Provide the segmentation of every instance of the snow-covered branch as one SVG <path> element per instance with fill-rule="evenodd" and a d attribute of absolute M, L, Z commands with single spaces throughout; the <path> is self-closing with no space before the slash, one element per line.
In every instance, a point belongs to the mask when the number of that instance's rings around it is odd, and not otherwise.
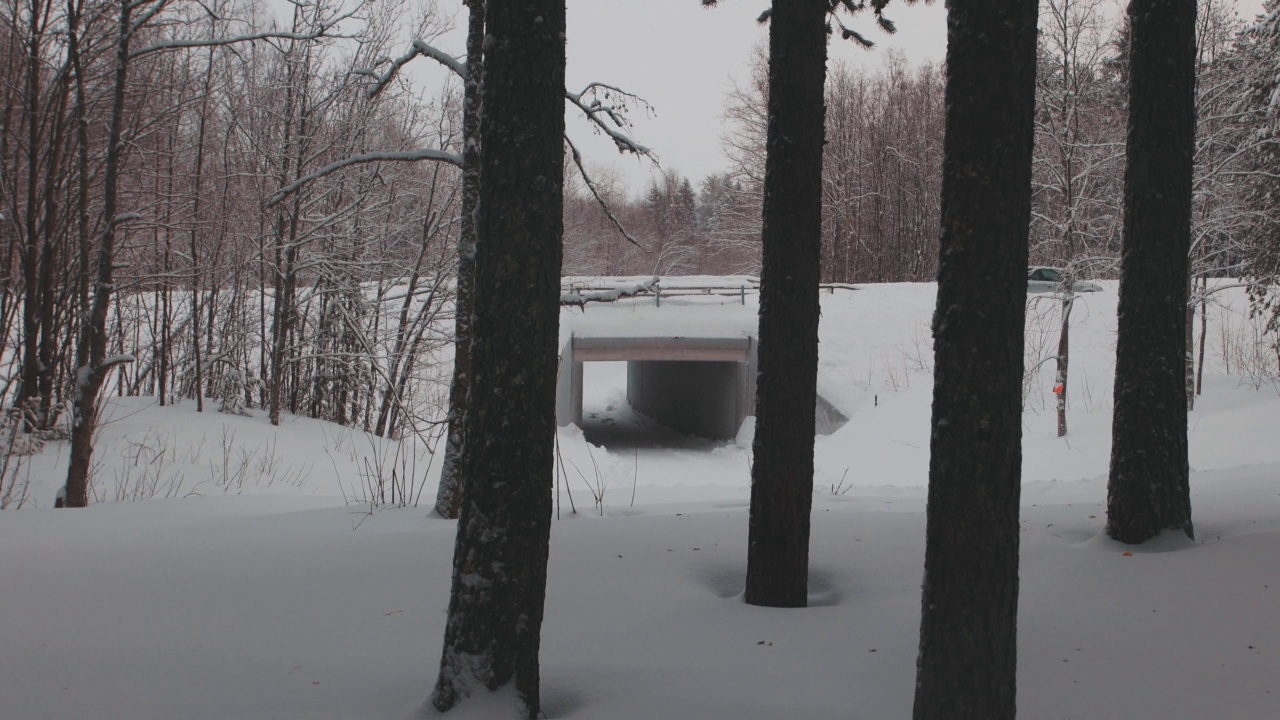
<path fill-rule="evenodd" d="M 466 63 L 422 40 L 414 40 L 406 53 L 394 59 L 385 57 L 379 59 L 373 67 L 354 70 L 352 74 L 374 78 L 374 84 L 368 91 L 368 97 L 372 98 L 380 94 L 397 74 L 401 68 L 419 56 L 427 57 L 436 61 L 462 79 L 466 77 Z M 385 72 L 379 72 L 378 68 L 390 62 L 390 65 Z"/>
<path fill-rule="evenodd" d="M 314 40 L 324 37 L 331 38 L 339 36 L 331 32 L 337 25 L 354 16 L 357 10 L 353 9 L 339 15 L 320 21 L 313 31 L 303 33 L 284 31 L 267 31 L 226 37 L 166 40 L 131 52 L 130 58 L 136 58 L 162 51 L 177 49 L 233 45 L 264 40 L 290 40 L 305 41 Z M 134 33 L 148 22 L 154 14 L 164 7 L 157 6 L 156 11 L 138 20 L 133 28 Z"/>
<path fill-rule="evenodd" d="M 592 125 L 611 139 L 620 152 L 647 157 L 657 166 L 659 160 L 653 150 L 630 137 L 625 131 L 633 125 L 626 116 L 629 104 L 638 104 L 651 113 L 652 107 L 642 97 L 615 86 L 599 82 L 590 82 L 578 94 L 565 89 L 565 98 L 581 111 Z M 407 52 L 396 58 L 381 57 L 372 67 L 351 71 L 355 75 L 372 78 L 374 83 L 367 93 L 371 99 L 381 93 L 403 67 L 419 56 L 433 59 L 462 79 L 466 79 L 466 63 L 422 40 L 414 40 Z M 384 65 L 388 66 L 385 71 L 378 70 Z"/>
<path fill-rule="evenodd" d="M 127 353 L 105 357 L 95 370 L 95 372 L 102 373 L 118 365 L 136 362 L 136 357 L 132 354 Z"/>
<path fill-rule="evenodd" d="M 655 288 L 659 281 L 658 276 L 653 276 L 647 281 L 627 286 L 623 286 L 604 291 L 591 292 L 587 293 L 573 292 L 562 293 L 560 300 L 561 305 L 584 307 L 589 302 L 614 302 L 622 298 L 650 292 Z"/>
<path fill-rule="evenodd" d="M 657 157 L 651 149 L 635 141 L 624 130 L 632 126 L 625 114 L 628 104 L 632 102 L 640 104 L 647 110 L 651 110 L 651 105 L 637 95 L 604 83 L 591 82 L 579 94 L 565 90 L 565 98 L 583 112 L 589 122 L 610 138 L 621 153 L 629 153 L 649 158 L 656 165 L 658 161 Z"/>

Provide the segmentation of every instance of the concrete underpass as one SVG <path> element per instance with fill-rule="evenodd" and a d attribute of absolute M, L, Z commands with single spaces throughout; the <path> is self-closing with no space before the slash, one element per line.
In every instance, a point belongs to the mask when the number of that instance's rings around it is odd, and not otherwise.
<path fill-rule="evenodd" d="M 733 439 L 745 418 L 754 414 L 756 365 L 754 339 L 747 337 L 572 337 L 562 350 L 557 400 L 557 420 L 560 425 L 576 424 L 583 427 L 583 384 L 585 362 L 627 362 L 627 401 L 638 412 L 681 433 L 715 439 Z"/>

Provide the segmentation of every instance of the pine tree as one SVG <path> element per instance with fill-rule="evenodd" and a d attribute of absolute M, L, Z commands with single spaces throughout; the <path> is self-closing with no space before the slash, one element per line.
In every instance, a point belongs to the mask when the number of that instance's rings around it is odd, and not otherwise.
<path fill-rule="evenodd" d="M 1257 308 L 1270 314 L 1269 330 L 1280 334 L 1280 300 L 1276 297 L 1275 286 L 1280 284 L 1280 0 L 1269 0 L 1264 5 L 1265 12 L 1247 34 L 1247 49 L 1249 93 L 1244 106 L 1252 120 L 1252 132 L 1260 144 L 1260 150 L 1252 159 L 1248 181 L 1250 206 L 1256 213 L 1248 249 L 1248 273 L 1256 284 L 1251 294 Z"/>
<path fill-rule="evenodd" d="M 536 718 L 540 708 L 538 655 L 545 594 L 550 524 L 562 226 L 565 43 L 565 0 L 488 0 L 485 85 L 481 124 L 482 152 L 472 356 L 472 381 L 465 423 L 466 451 L 461 471 L 466 480 L 455 549 L 452 588 L 440 670 L 432 702 L 440 712 L 452 708 L 473 692 L 513 689 L 525 717 Z"/>
<path fill-rule="evenodd" d="M 1128 138 L 1126 152 L 1123 244 L 1119 298 L 1112 451 L 1108 492 L 1107 535 L 1125 543 L 1141 543 L 1170 528 L 1192 535 L 1187 446 L 1186 331 L 1195 121 L 1195 0 L 1132 0 L 1128 15 L 1131 29 Z"/>
<path fill-rule="evenodd" d="M 1013 720 L 1016 706 L 1016 652 L 1023 355 L 1032 157 L 1037 3 L 1033 0 L 953 0 L 949 3 L 945 135 L 938 293 L 933 325 L 935 367 L 920 649 L 913 717 L 917 720 Z"/>
<path fill-rule="evenodd" d="M 812 495 L 819 305 L 818 293 L 821 233 L 821 197 L 827 0 L 795 0 L 775 5 L 770 23 L 769 122 L 765 179 L 757 392 L 757 421 L 754 435 L 747 577 L 745 599 L 750 604 L 783 607 L 804 607 L 807 602 L 808 551 Z"/>

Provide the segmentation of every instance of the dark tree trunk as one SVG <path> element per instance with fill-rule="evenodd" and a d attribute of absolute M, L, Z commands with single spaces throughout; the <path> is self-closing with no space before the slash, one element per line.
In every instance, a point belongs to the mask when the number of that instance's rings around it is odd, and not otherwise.
<path fill-rule="evenodd" d="M 776 4 L 770 20 L 770 52 L 767 151 L 762 230 L 763 257 L 760 305 L 757 392 L 757 420 L 753 449 L 752 482 L 745 601 L 751 604 L 780 607 L 804 607 L 807 603 L 808 559 L 813 472 L 819 308 L 818 287 L 820 270 L 822 154 L 824 135 L 824 92 L 827 0 L 795 0 Z"/>
<path fill-rule="evenodd" d="M 465 419 L 471 375 L 472 314 L 474 310 L 475 262 L 477 246 L 475 213 L 479 198 L 481 178 L 480 131 L 486 0 L 469 0 L 470 12 L 468 29 L 463 124 L 464 147 L 455 300 L 455 353 L 448 416 L 449 426 L 435 509 L 443 518 L 458 518 L 463 488 L 462 477 L 458 471 L 465 453 Z"/>
<path fill-rule="evenodd" d="M 190 253 L 192 306 L 191 312 L 194 397 L 198 412 L 203 412 L 204 369 L 201 348 L 200 306 L 201 286 L 201 269 L 199 255 L 201 249 L 199 241 L 203 226 L 201 222 L 202 186 L 206 130 L 209 98 L 212 93 L 212 77 L 214 70 L 214 50 L 210 48 L 208 54 L 208 65 L 204 79 L 201 102 L 197 124 L 197 141 L 193 186 L 191 226 L 189 237 L 189 249 Z"/>
<path fill-rule="evenodd" d="M 167 141 L 167 164 L 163 226 L 164 238 L 162 260 L 162 276 L 156 291 L 157 306 L 160 312 L 158 334 L 160 343 L 157 348 L 158 362 L 158 389 L 160 406 L 166 406 L 169 387 L 168 376 L 170 369 L 172 309 L 172 258 L 173 254 L 172 237 L 173 189 L 175 174 L 176 155 L 174 146 L 177 130 L 175 117 L 175 126 L 171 129 Z M 157 156 L 157 192 L 159 189 L 159 160 Z M 160 228 L 155 229 L 156 234 L 160 233 Z M 156 244 L 159 251 L 158 237 Z"/>
<path fill-rule="evenodd" d="M 1067 407 L 1067 388 L 1069 376 L 1069 358 L 1070 317 L 1074 304 L 1075 294 L 1073 281 L 1068 280 L 1061 303 L 1061 318 L 1059 344 L 1057 349 L 1056 362 L 1057 369 L 1054 388 L 1057 419 L 1057 437 L 1065 437 L 1068 431 L 1066 411 Z"/>
<path fill-rule="evenodd" d="M 1016 706 L 1016 641 L 1021 443 L 1021 397 L 1031 181 L 1037 4 L 1035 0 L 954 0 L 949 4 L 945 136 L 938 294 L 933 324 L 935 363 L 925 565 L 918 671 L 913 716 L 917 720 L 1013 720 Z"/>
<path fill-rule="evenodd" d="M 468 449 L 461 470 L 467 481 L 458 527 L 450 605 L 440 670 L 432 702 L 441 712 L 453 707 L 472 691 L 513 688 L 520 701 L 522 717 L 537 718 L 540 708 L 538 655 L 545 594 L 550 522 L 561 258 L 565 56 L 565 0 L 489 0 L 487 23 L 485 86 L 481 133 L 485 141 L 477 222 L 478 243 L 472 352 L 472 381 L 465 423 Z"/>
<path fill-rule="evenodd" d="M 64 506 L 69 507 L 85 507 L 88 503 L 88 478 L 93 448 L 93 436 L 97 422 L 97 398 L 110 366 L 105 364 L 107 339 L 106 332 L 109 305 L 113 291 L 113 278 L 118 187 L 122 150 L 122 133 L 126 84 L 128 75 L 132 32 L 132 3 L 121 0 L 118 17 L 114 79 L 108 140 L 103 175 L 103 230 L 100 237 L 94 282 L 89 297 L 89 310 L 81 325 L 76 354 L 76 374 L 72 395 L 74 418 L 72 426 Z"/>
<path fill-rule="evenodd" d="M 1132 0 L 1128 10 L 1131 29 L 1129 112 L 1124 207 L 1124 231 L 1119 298 L 1112 455 L 1108 490 L 1107 535 L 1122 542 L 1141 543 L 1167 529 L 1179 529 L 1192 536 L 1187 446 L 1186 325 L 1195 114 L 1195 0 Z"/>
<path fill-rule="evenodd" d="M 1207 328 L 1207 284 L 1208 276 L 1204 274 L 1201 278 L 1200 323 L 1200 331 L 1198 347 L 1198 359 L 1194 395 L 1202 394 Z"/>
<path fill-rule="evenodd" d="M 15 405 L 25 414 L 27 430 L 42 429 L 35 412 L 40 384 L 40 332 L 42 315 L 41 308 L 40 266 L 41 250 L 38 216 L 42 140 L 39 132 L 44 124 L 40 115 L 42 48 L 44 31 L 42 21 L 44 14 L 33 5 L 30 9 L 28 51 L 25 89 L 25 121 L 27 125 L 27 168 L 24 222 L 25 242 L 20 258 L 25 284 L 24 290 L 21 380 Z"/>
<path fill-rule="evenodd" d="M 1195 386 L 1196 372 L 1194 349 L 1194 324 L 1196 313 L 1195 303 L 1190 300 L 1190 292 L 1189 290 L 1185 312 L 1185 350 L 1184 369 L 1186 404 L 1187 412 L 1194 410 L 1195 400 Z M 1192 278 L 1188 278 L 1188 283 L 1193 282 Z"/>
<path fill-rule="evenodd" d="M 302 211 L 302 193 L 294 195 L 290 209 L 277 217 L 276 228 L 271 363 L 271 377 L 269 383 L 269 420 L 274 425 L 279 425 L 286 392 L 290 392 L 289 409 L 292 414 L 297 412 L 297 379 L 298 365 L 291 360 L 290 344 L 296 318 L 295 299 L 299 228 Z M 307 131 L 306 87 L 310 79 L 310 53 L 307 49 L 302 70 L 298 70 L 296 58 L 291 54 L 285 57 L 288 65 L 284 116 L 282 166 L 279 181 L 281 186 L 303 174 L 304 148 Z"/>

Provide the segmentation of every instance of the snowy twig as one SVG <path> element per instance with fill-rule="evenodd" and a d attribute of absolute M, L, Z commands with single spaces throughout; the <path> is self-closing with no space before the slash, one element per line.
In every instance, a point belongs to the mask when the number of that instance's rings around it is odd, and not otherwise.
<path fill-rule="evenodd" d="M 638 102 L 648 110 L 652 109 L 648 102 L 634 94 L 604 83 L 591 82 L 579 93 L 565 92 L 566 99 L 581 110 L 589 121 L 600 131 L 607 134 L 621 153 L 631 153 L 648 158 L 657 165 L 657 157 L 651 149 L 635 141 L 624 132 L 631 124 L 625 116 L 626 105 L 628 101 Z M 606 103 L 601 100 L 599 94 L 604 94 L 604 99 L 612 101 L 616 97 L 620 101 Z"/>

